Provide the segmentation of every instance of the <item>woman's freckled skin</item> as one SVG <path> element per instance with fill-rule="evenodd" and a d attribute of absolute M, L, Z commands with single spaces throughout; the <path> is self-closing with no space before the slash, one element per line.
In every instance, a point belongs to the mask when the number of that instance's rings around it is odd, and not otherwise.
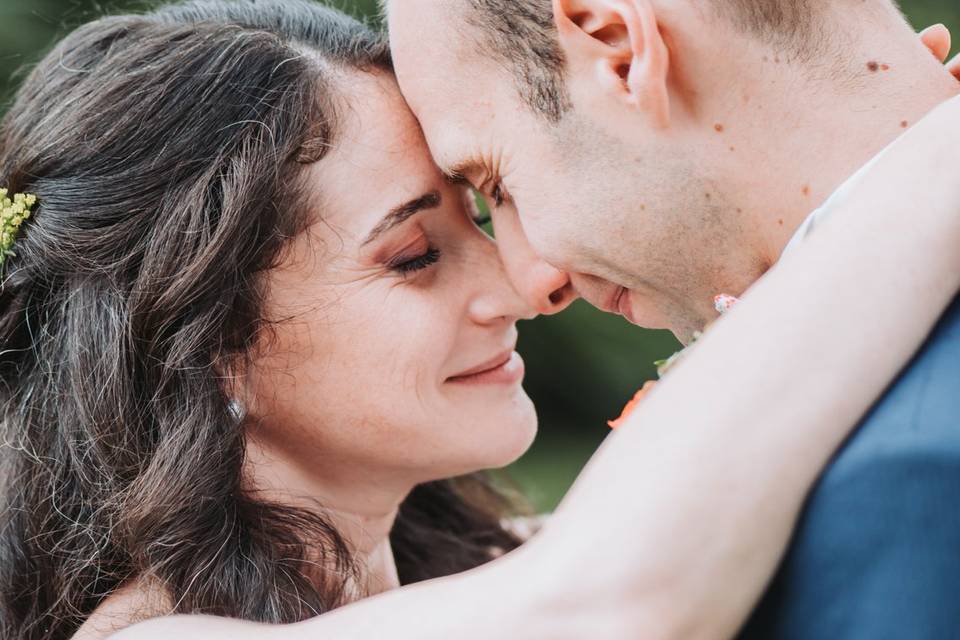
<path fill-rule="evenodd" d="M 869 61 L 867 64 L 867 68 L 870 72 L 875 73 L 880 70 L 880 65 L 875 61 Z"/>
<path fill-rule="evenodd" d="M 784 224 L 784 220 L 782 219 L 778 219 L 778 224 L 779 226 L 783 226 Z"/>
<path fill-rule="evenodd" d="M 809 185 L 803 185 L 802 189 L 801 190 L 804 196 L 809 196 L 811 191 L 811 189 Z"/>
<path fill-rule="evenodd" d="M 890 70 L 890 66 L 887 64 L 881 64 L 880 69 L 883 71 L 888 71 Z"/>
<path fill-rule="evenodd" d="M 907 120 L 903 120 L 900 124 L 901 128 L 903 128 L 905 129 L 909 127 L 909 123 Z"/>
<path fill-rule="evenodd" d="M 730 146 L 729 149 L 732 153 L 733 152 L 735 151 L 735 147 L 734 146 Z"/>
<path fill-rule="evenodd" d="M 714 125 L 714 128 L 717 133 L 721 133 L 723 132 L 725 128 L 723 124 L 722 123 L 718 123 Z"/>

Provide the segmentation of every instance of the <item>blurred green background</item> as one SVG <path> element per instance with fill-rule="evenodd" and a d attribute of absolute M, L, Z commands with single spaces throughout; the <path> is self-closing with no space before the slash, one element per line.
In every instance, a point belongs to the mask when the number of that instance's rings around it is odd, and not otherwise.
<path fill-rule="evenodd" d="M 536 320 L 522 325 L 520 350 L 528 364 L 527 390 L 537 405 L 541 420 L 541 435 L 534 447 L 511 471 L 535 506 L 542 510 L 552 509 L 608 431 L 605 425 L 644 382 L 654 376 L 652 361 L 672 354 L 679 347 L 668 333 L 637 330 L 618 317 L 602 314 L 580 302 L 561 316 Z M 155 2 L 76 0 L 0 0 L 0 114 L 21 76 L 60 37 L 80 23 L 110 12 L 146 10 Z M 917 27 L 942 21 L 960 35 L 960 2 L 956 0 L 904 0 L 900 4 Z M 329 3 L 360 16 L 374 16 L 376 0 L 334 0 Z"/>

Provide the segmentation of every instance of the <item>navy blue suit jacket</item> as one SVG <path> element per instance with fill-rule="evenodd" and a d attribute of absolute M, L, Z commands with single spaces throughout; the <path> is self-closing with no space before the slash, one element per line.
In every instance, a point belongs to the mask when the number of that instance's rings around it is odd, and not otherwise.
<path fill-rule="evenodd" d="M 814 489 L 786 557 L 767 594 L 741 634 L 743 640 L 960 640 L 960 301 L 954 302 L 921 352 L 859 427 Z"/>

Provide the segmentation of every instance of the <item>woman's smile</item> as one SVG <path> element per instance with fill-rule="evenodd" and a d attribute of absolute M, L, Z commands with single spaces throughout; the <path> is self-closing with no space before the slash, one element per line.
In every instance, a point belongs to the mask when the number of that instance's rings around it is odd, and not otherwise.
<path fill-rule="evenodd" d="M 448 378 L 447 383 L 463 385 L 514 385 L 520 383 L 523 379 L 525 371 L 524 361 L 517 352 L 512 350 L 506 354 L 502 354 L 480 365 L 455 376 Z"/>

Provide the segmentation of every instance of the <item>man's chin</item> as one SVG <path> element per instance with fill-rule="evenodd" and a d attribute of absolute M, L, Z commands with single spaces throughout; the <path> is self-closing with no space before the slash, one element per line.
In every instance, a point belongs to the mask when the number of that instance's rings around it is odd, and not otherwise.
<path fill-rule="evenodd" d="M 693 343 L 706 329 L 712 321 L 716 319 L 715 317 L 707 319 L 699 317 L 688 317 L 681 320 L 670 327 L 670 330 L 681 344 L 686 347 Z"/>
<path fill-rule="evenodd" d="M 671 331 L 676 339 L 685 347 L 690 346 L 695 340 L 699 332 L 686 329 L 679 330 L 673 329 Z"/>
<path fill-rule="evenodd" d="M 662 328 L 669 330 L 683 346 L 689 346 L 699 335 L 703 333 L 709 324 L 716 319 L 715 315 L 706 317 L 700 314 L 686 310 L 675 309 L 675 312 L 670 314 L 669 323 Z"/>

